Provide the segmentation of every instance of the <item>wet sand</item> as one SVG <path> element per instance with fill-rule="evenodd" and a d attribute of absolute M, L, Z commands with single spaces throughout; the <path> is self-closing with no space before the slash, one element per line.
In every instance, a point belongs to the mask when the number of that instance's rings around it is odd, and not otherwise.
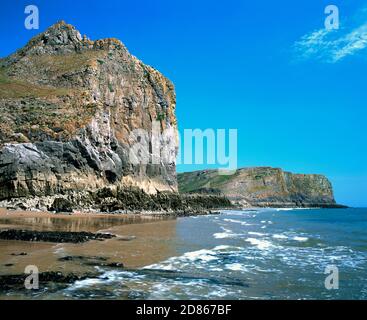
<path fill-rule="evenodd" d="M 91 261 L 102 261 L 106 263 L 122 263 L 125 268 L 138 268 L 164 260 L 176 254 L 170 240 L 175 237 L 176 227 L 176 219 L 168 217 L 145 215 L 74 214 L 70 215 L 57 215 L 48 213 L 34 212 L 8 211 L 0 208 L 0 230 L 13 228 L 17 229 L 41 231 L 61 231 L 78 232 L 82 231 L 95 232 L 108 232 L 114 234 L 116 238 L 100 241 L 91 241 L 79 244 L 64 244 L 41 242 L 31 242 L 11 240 L 0 240 L 0 275 L 9 274 L 22 274 L 26 266 L 31 265 L 38 266 L 39 272 L 54 271 L 81 274 L 88 272 L 95 271 L 95 267 Z M 67 261 L 59 261 L 64 257 L 78 257 Z"/>

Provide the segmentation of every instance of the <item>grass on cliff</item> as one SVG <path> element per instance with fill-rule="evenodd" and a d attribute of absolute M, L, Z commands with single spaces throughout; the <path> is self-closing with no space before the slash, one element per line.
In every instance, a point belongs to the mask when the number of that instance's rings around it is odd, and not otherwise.
<path fill-rule="evenodd" d="M 65 88 L 59 88 L 43 87 L 23 81 L 10 78 L 6 76 L 4 71 L 0 69 L 0 99 L 16 99 L 28 97 L 43 97 L 62 96 L 67 95 L 70 90 Z"/>
<path fill-rule="evenodd" d="M 43 86 L 35 84 L 38 78 L 45 75 L 52 80 L 61 75 L 80 70 L 91 64 L 99 54 L 93 52 L 84 54 L 75 54 L 55 56 L 48 55 L 30 57 L 23 69 L 12 69 L 12 66 L 5 68 L 0 68 L 0 143 L 38 141 L 48 139 L 66 139 L 71 137 L 80 129 L 87 125 L 96 112 L 96 104 L 86 104 L 85 92 L 81 90 L 61 87 Z M 16 78 L 7 75 L 10 74 L 16 74 Z"/>
<path fill-rule="evenodd" d="M 12 89 L 16 88 L 16 91 L 13 90 L 11 95 L 6 90 L 6 99 L 0 100 L 0 145 L 4 143 L 18 143 L 49 140 L 47 139 L 61 140 L 68 139 L 73 136 L 79 130 L 87 125 L 96 113 L 97 105 L 93 104 L 86 104 L 82 92 L 77 91 L 73 91 L 71 95 L 65 95 L 61 90 L 53 91 L 33 91 L 25 86 L 16 86 L 3 77 L 0 80 L 0 99 L 5 97 L 1 93 L 1 89 L 7 88 L 4 84 L 12 86 Z M 50 94 L 62 94 L 62 97 L 55 97 L 48 99 Z M 19 90 L 24 90 L 28 93 L 19 92 Z M 68 94 L 71 93 L 69 89 Z M 11 97 L 15 99 L 8 99 Z"/>
<path fill-rule="evenodd" d="M 214 189 L 219 188 L 232 179 L 236 175 L 220 175 L 217 171 L 213 171 L 209 173 L 198 172 L 194 172 L 182 173 L 178 174 L 178 178 L 179 192 L 184 193 L 194 192 L 199 190 L 203 188 L 212 188 Z"/>
<path fill-rule="evenodd" d="M 54 76 L 58 76 L 84 69 L 89 66 L 91 66 L 102 60 L 105 57 L 106 53 L 102 51 L 93 50 L 89 50 L 81 53 L 76 53 L 57 55 L 50 55 L 32 56 L 30 59 L 30 63 L 34 70 L 43 70 L 48 73 Z"/>
<path fill-rule="evenodd" d="M 0 71 L 0 99 L 16 99 L 28 97 L 54 97 L 67 95 L 71 90 L 68 88 L 41 86 L 34 83 L 45 73 L 50 78 L 57 78 L 69 73 L 84 69 L 89 66 L 93 66 L 99 58 L 103 57 L 104 52 L 91 50 L 81 53 L 75 53 L 63 55 L 50 55 L 32 56 L 27 60 L 27 64 L 23 66 L 23 73 L 15 72 L 17 74 L 16 78 L 7 76 L 9 70 L 2 68 Z M 14 73 L 11 66 L 7 68 Z M 35 81 L 30 81 L 29 79 L 33 79 Z"/>

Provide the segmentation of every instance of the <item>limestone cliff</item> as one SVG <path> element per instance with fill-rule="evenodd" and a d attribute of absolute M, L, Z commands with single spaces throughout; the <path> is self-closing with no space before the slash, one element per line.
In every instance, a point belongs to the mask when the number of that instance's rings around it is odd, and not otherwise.
<path fill-rule="evenodd" d="M 171 129 L 168 143 L 173 160 L 177 151 L 175 104 L 175 93 L 173 84 L 156 70 L 144 64 L 128 52 L 124 45 L 117 39 L 107 39 L 92 41 L 78 32 L 73 26 L 60 22 L 34 38 L 23 48 L 6 58 L 0 60 L 0 200 L 4 199 L 28 196 L 43 196 L 66 193 L 71 190 L 96 190 L 109 185 L 120 186 L 137 186 L 149 193 L 160 191 L 177 191 L 175 160 L 169 163 L 149 164 L 132 164 L 129 158 L 129 151 L 135 142 L 130 133 L 141 129 L 151 135 L 153 122 L 158 121 L 161 133 L 167 129 Z"/>
<path fill-rule="evenodd" d="M 314 174 L 293 174 L 277 168 L 263 167 L 256 167 L 254 168 L 245 168 L 237 170 L 234 175 L 219 175 L 217 170 L 210 170 L 184 173 L 178 174 L 179 190 L 184 193 L 201 193 L 222 194 L 226 196 L 234 203 L 244 206 L 277 207 L 338 207 L 335 201 L 331 184 L 325 176 Z"/>

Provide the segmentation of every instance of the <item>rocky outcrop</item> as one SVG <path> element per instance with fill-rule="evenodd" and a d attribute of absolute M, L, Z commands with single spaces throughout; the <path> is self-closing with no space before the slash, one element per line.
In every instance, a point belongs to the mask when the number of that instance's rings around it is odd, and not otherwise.
<path fill-rule="evenodd" d="M 88 273 L 81 275 L 71 273 L 69 274 L 62 274 L 61 272 L 50 271 L 39 273 L 39 288 L 51 288 L 56 291 L 65 288 L 69 285 L 78 281 L 93 278 L 100 276 L 100 273 L 96 272 L 92 273 Z M 24 285 L 27 275 L 23 274 L 17 274 L 15 275 L 0 275 L 0 293 L 8 294 L 11 292 L 21 292 L 29 294 L 36 289 L 32 290 L 28 290 Z"/>
<path fill-rule="evenodd" d="M 149 194 L 137 187 L 123 188 L 111 186 L 93 191 L 76 191 L 61 195 L 21 198 L 14 198 L 0 202 L 0 206 L 12 210 L 39 211 L 51 211 L 56 213 L 81 212 L 126 213 L 150 213 L 177 216 L 185 216 L 195 214 L 205 214 L 209 213 L 214 209 L 228 209 L 233 207 L 230 201 L 222 195 L 181 195 L 171 192 L 158 192 L 154 194 Z"/>
<path fill-rule="evenodd" d="M 152 67 L 147 66 L 130 54 L 120 40 L 108 39 L 92 41 L 78 32 L 73 26 L 60 22 L 34 38 L 23 48 L 10 56 L 0 60 L 0 200 L 22 197 L 42 197 L 78 191 L 95 190 L 112 185 L 121 187 L 134 186 L 139 187 L 149 194 L 159 191 L 177 191 L 176 169 L 175 160 L 177 149 L 175 106 L 175 92 L 172 83 Z M 155 123 L 158 123 L 159 142 L 167 146 L 171 161 L 150 161 L 157 155 L 153 153 L 152 131 Z M 150 160 L 146 162 L 132 162 L 130 152 L 133 146 L 142 140 L 147 143 Z"/>
<path fill-rule="evenodd" d="M 340 207 L 336 203 L 334 197 L 331 183 L 325 176 L 316 174 L 293 174 L 277 168 L 263 167 L 257 167 L 253 168 L 245 168 L 237 170 L 234 175 L 221 175 L 215 170 L 210 170 L 184 173 L 178 174 L 179 190 L 183 193 L 221 194 L 226 196 L 235 204 L 246 207 L 252 206 L 267 207 Z"/>
<path fill-rule="evenodd" d="M 114 235 L 105 233 L 76 232 L 49 231 L 20 230 L 16 229 L 10 229 L 8 230 L 0 230 L 0 240 L 12 240 L 42 242 L 70 243 L 81 243 L 93 240 L 97 240 L 102 241 L 106 239 L 110 239 L 115 237 Z"/>

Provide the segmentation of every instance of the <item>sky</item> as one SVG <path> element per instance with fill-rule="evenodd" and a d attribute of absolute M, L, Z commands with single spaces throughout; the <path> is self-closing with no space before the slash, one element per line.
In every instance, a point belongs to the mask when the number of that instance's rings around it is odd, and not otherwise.
<path fill-rule="evenodd" d="M 26 44 L 29 39 L 59 20 L 75 25 L 78 30 L 93 40 L 108 37 L 116 37 L 124 43 L 132 54 L 160 71 L 174 83 L 177 96 L 177 115 L 180 133 L 187 129 L 238 129 L 238 166 L 271 166 L 297 173 L 323 173 L 332 181 L 337 202 L 353 206 L 367 206 L 367 143 L 366 139 L 367 93 L 367 2 L 358 0 L 326 1 L 319 0 L 209 1 L 136 0 L 70 1 L 2 0 L 0 30 L 0 57 L 4 57 Z M 25 7 L 31 4 L 39 7 L 40 21 L 39 30 L 28 30 L 24 27 Z M 325 7 L 335 4 L 339 10 L 339 30 L 325 29 Z M 177 171 L 190 171 L 219 165 L 188 165 L 180 164 Z"/>

